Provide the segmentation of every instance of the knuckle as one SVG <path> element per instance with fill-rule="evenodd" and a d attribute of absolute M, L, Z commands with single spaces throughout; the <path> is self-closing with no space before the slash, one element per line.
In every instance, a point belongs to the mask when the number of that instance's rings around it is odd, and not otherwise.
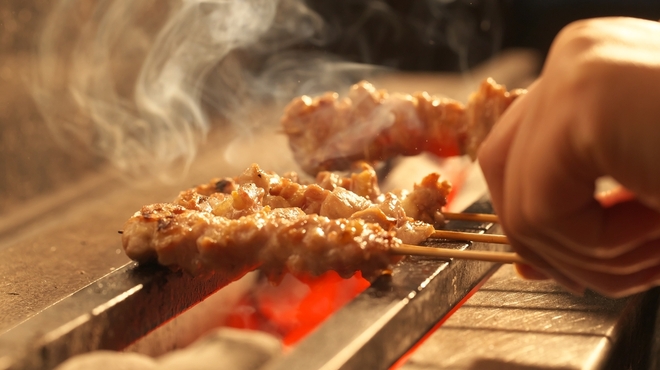
<path fill-rule="evenodd" d="M 605 259 L 609 258 L 610 251 L 606 248 L 598 241 L 598 237 L 592 233 L 588 232 L 583 232 L 571 237 L 570 242 L 577 251 L 581 254 L 598 260 Z"/>
<path fill-rule="evenodd" d="M 600 27 L 596 20 L 578 20 L 566 26 L 558 33 L 553 42 L 550 52 L 550 57 L 558 53 L 563 54 L 564 52 L 572 54 L 586 50 L 593 46 L 598 40 L 597 34 L 594 30 Z"/>
<path fill-rule="evenodd" d="M 631 252 L 640 247 L 640 243 L 629 243 L 622 241 L 608 240 L 604 237 L 602 232 L 596 231 L 591 232 L 585 232 L 582 237 L 575 241 L 585 253 L 593 257 L 604 261 L 607 260 L 611 262 L 615 259 L 617 259 L 616 265 L 620 267 L 626 265 L 625 260 L 621 259 L 625 254 Z"/>
<path fill-rule="evenodd" d="M 592 257 L 599 259 L 609 259 L 614 258 L 620 255 L 616 248 L 605 246 L 600 243 L 593 240 L 586 240 L 581 242 L 584 250 Z M 623 272 L 624 267 L 626 266 L 617 266 L 611 268 L 621 268 Z"/>
<path fill-rule="evenodd" d="M 566 48 L 572 52 L 588 50 L 595 45 L 599 44 L 604 37 L 612 37 L 613 23 L 620 23 L 621 20 L 597 18 L 586 19 L 578 20 L 568 24 L 559 32 L 554 41 L 553 46 L 558 46 L 561 48 Z"/>

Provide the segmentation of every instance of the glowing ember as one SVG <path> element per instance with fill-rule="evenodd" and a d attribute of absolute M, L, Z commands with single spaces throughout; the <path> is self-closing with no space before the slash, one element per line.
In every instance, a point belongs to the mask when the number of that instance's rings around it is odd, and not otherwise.
<path fill-rule="evenodd" d="M 244 297 L 228 316 L 226 326 L 240 328 L 265 331 L 281 338 L 286 346 L 291 346 L 303 338 L 333 313 L 350 301 L 369 286 L 369 282 L 358 274 L 349 279 L 343 279 L 336 272 L 332 271 L 315 278 L 308 278 L 301 281 L 288 274 L 279 286 L 273 286 L 264 281 L 260 286 Z"/>

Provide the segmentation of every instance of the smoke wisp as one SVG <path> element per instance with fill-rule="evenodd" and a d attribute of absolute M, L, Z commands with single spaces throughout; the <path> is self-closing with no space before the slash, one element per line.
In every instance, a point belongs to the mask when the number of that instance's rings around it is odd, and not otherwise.
<path fill-rule="evenodd" d="M 127 174 L 156 176 L 165 179 L 179 176 L 192 162 L 211 127 L 209 116 L 219 116 L 247 136 L 260 126 L 277 124 L 279 117 L 264 113 L 264 107 L 271 107 L 275 113 L 295 96 L 320 94 L 326 91 L 345 91 L 348 86 L 384 68 L 372 65 L 345 61 L 319 48 L 333 42 L 348 49 L 352 39 L 359 45 L 360 55 L 371 55 L 370 50 L 390 41 L 394 46 L 405 42 L 406 27 L 418 31 L 417 37 L 432 43 L 442 40 L 458 53 L 464 66 L 476 25 L 468 12 L 457 17 L 459 0 L 429 0 L 413 4 L 407 18 L 398 16 L 383 0 L 366 0 L 364 10 L 355 15 L 355 22 L 343 30 L 345 38 L 341 38 L 336 21 L 331 21 L 332 28 L 302 0 L 153 0 L 131 1 L 96 0 L 60 0 L 55 3 L 42 31 L 32 77 L 33 94 L 52 132 L 65 143 L 69 140 L 77 140 Z M 383 112 L 381 121 L 364 123 L 378 128 L 389 124 L 389 113 Z M 430 15 L 434 21 L 423 27 L 414 14 Z M 371 31 L 376 32 L 376 43 L 372 45 L 362 34 Z M 335 1 L 313 3 L 321 9 Z M 349 4 L 336 4 L 341 11 L 348 11 Z M 381 31 L 382 27 L 394 27 L 392 32 Z M 373 23 L 381 19 L 386 23 Z"/>
<path fill-rule="evenodd" d="M 210 102 L 232 121 L 238 121 L 247 102 L 266 91 L 285 91 L 272 86 L 274 74 L 267 70 L 292 70 L 283 58 L 266 61 L 262 79 L 251 73 L 238 54 L 247 55 L 258 62 L 277 51 L 305 40 L 320 42 L 323 24 L 320 18 L 297 0 L 215 0 L 159 1 L 61 0 L 54 7 L 42 32 L 32 84 L 35 98 L 52 131 L 63 141 L 76 139 L 108 159 L 118 168 L 132 174 L 157 174 L 164 177 L 174 164 L 188 166 L 194 159 L 198 146 L 211 128 L 201 101 Z"/>

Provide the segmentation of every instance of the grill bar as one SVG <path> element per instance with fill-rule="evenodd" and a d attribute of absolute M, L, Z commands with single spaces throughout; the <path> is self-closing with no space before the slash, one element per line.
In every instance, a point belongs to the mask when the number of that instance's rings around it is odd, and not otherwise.
<path fill-rule="evenodd" d="M 174 272 L 159 266 L 138 266 L 134 263 L 129 263 L 50 307 L 15 327 L 0 335 L 0 369 L 51 369 L 72 356 L 97 349 L 120 350 L 231 282 L 230 277 L 217 274 L 207 280 L 197 279 L 181 272 Z"/>

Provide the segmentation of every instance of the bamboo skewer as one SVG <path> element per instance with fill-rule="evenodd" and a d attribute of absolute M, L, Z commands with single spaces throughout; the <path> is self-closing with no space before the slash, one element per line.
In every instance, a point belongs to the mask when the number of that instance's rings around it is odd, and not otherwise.
<path fill-rule="evenodd" d="M 411 255 L 431 257 L 437 257 L 445 259 L 453 258 L 494 262 L 503 263 L 524 263 L 523 259 L 518 254 L 510 252 L 482 251 L 460 250 L 442 248 L 424 247 L 404 244 L 396 248 L 392 248 L 391 252 L 400 255 Z"/>
<path fill-rule="evenodd" d="M 485 222 L 498 223 L 498 219 L 497 215 L 489 214 L 466 213 L 462 213 L 442 212 L 444 218 L 448 220 L 459 220 L 468 221 Z"/>
<path fill-rule="evenodd" d="M 503 235 L 481 234 L 474 233 L 470 232 L 463 232 L 443 230 L 437 230 L 431 234 L 431 238 L 439 238 L 455 240 L 473 241 L 480 242 L 499 244 L 509 244 L 507 237 Z"/>
<path fill-rule="evenodd" d="M 461 250 L 442 248 L 423 247 L 412 245 L 404 244 L 392 250 L 393 253 L 403 255 L 414 255 L 432 257 L 465 259 L 504 263 L 522 263 L 524 262 L 518 254 L 509 252 Z M 445 230 L 436 230 L 431 234 L 430 238 L 439 238 L 455 240 L 470 241 L 500 244 L 509 244 L 507 237 L 503 235 L 481 234 L 470 232 L 464 232 Z M 489 222 L 497 222 L 496 215 L 476 214 L 449 214 L 452 215 L 459 215 L 455 219 L 484 221 L 484 219 L 488 219 L 492 220 L 493 216 L 495 221 L 486 221 Z M 463 215 L 474 215 L 477 217 L 460 217 Z"/>

